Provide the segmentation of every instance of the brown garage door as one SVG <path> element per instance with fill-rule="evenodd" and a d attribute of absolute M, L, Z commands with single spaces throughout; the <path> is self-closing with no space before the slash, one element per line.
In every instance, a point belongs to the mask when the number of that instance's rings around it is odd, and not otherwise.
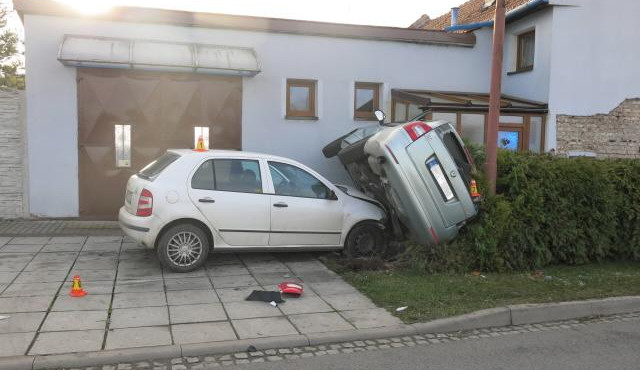
<path fill-rule="evenodd" d="M 78 115 L 78 142 L 80 218 L 112 220 L 117 218 L 117 212 L 123 203 L 124 191 L 128 177 L 156 158 L 168 148 L 194 148 L 194 127 L 208 127 L 210 148 L 223 149 L 241 149 L 241 117 L 242 81 L 240 77 L 226 77 L 178 73 L 162 73 L 109 69 L 77 69 Z M 116 160 L 116 130 L 130 131 L 130 140 L 124 141 L 119 135 L 119 161 Z M 126 152 L 127 142 L 130 141 L 130 152 Z"/>

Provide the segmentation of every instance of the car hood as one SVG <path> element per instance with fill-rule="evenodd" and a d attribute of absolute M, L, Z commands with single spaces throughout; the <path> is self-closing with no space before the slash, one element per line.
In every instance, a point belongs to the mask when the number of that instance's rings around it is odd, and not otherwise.
<path fill-rule="evenodd" d="M 364 193 L 351 186 L 342 184 L 333 184 L 348 195 L 354 198 L 362 200 L 367 202 L 372 203 L 384 209 L 383 205 L 380 202 L 373 198 L 368 196 Z"/>

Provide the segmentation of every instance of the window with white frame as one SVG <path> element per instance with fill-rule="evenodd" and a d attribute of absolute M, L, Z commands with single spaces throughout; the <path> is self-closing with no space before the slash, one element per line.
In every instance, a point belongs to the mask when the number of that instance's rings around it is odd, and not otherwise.
<path fill-rule="evenodd" d="M 120 168 L 124 168 L 131 167 L 131 125 L 127 124 L 115 124 L 115 143 L 116 163 L 116 167 Z"/>

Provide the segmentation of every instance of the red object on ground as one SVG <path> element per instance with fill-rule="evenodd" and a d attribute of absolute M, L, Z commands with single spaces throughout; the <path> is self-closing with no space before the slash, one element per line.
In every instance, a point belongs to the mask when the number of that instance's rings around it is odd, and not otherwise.
<path fill-rule="evenodd" d="M 278 285 L 278 287 L 281 293 L 287 294 L 300 295 L 303 293 L 303 285 L 298 283 L 292 282 L 283 282 Z"/>
<path fill-rule="evenodd" d="M 87 293 L 82 287 L 81 279 L 79 275 L 74 275 L 73 280 L 72 287 L 70 292 L 70 296 L 75 297 L 82 297 L 86 295 L 87 295 Z"/>

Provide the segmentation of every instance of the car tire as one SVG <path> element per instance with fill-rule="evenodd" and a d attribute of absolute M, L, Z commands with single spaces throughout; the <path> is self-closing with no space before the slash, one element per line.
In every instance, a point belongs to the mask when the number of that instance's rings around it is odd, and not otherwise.
<path fill-rule="evenodd" d="M 352 258 L 369 257 L 379 256 L 383 255 L 386 249 L 387 241 L 381 225 L 371 222 L 364 223 L 361 223 L 352 228 L 346 239 L 344 251 L 347 256 Z"/>
<path fill-rule="evenodd" d="M 175 272 L 188 272 L 196 270 L 204 264 L 208 256 L 210 247 L 207 235 L 200 227 L 192 224 L 185 223 L 172 226 L 162 234 L 157 245 L 156 252 L 159 260 L 163 266 Z"/>

